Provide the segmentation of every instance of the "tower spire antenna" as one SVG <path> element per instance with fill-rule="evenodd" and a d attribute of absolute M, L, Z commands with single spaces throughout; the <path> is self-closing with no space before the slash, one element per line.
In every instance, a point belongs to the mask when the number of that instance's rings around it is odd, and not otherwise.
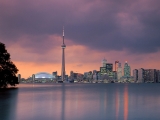
<path fill-rule="evenodd" d="M 64 35 L 64 25 L 63 27 L 63 37 Z"/>
<path fill-rule="evenodd" d="M 63 27 L 63 45 L 64 43 L 64 25 Z"/>

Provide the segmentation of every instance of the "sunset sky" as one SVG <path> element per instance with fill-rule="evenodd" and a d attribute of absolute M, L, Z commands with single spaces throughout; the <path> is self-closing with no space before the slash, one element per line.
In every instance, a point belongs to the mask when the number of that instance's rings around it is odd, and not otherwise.
<path fill-rule="evenodd" d="M 82 73 L 92 70 L 98 70 L 101 65 L 101 60 L 105 57 L 109 63 L 113 63 L 117 60 L 121 62 L 123 68 L 125 60 L 127 60 L 132 70 L 136 68 L 153 68 L 160 69 L 160 0 L 117 0 L 0 0 L 0 42 L 4 43 L 8 51 L 11 55 L 11 59 L 15 64 L 19 70 L 19 74 L 26 78 L 38 72 L 47 72 L 51 73 L 54 71 L 58 71 L 59 76 L 61 69 L 61 57 L 62 31 L 63 25 L 65 29 L 66 57 L 66 72 L 69 74 L 71 70 Z"/>

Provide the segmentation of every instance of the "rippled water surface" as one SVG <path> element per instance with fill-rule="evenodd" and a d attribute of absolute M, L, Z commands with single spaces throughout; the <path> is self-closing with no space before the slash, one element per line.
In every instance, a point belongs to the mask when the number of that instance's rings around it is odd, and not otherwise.
<path fill-rule="evenodd" d="M 17 89 L 5 90 L 0 89 L 0 120 L 160 120 L 160 84 L 33 84 L 20 84 Z"/>

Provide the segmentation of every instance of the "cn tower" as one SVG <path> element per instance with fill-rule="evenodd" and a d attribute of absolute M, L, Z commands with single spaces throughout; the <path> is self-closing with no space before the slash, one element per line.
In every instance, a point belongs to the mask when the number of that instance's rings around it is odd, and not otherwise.
<path fill-rule="evenodd" d="M 62 83 L 65 79 L 65 50 L 66 46 L 64 42 L 64 26 L 63 29 L 63 42 L 61 46 L 62 50 L 62 64 L 61 77 L 61 78 Z"/>

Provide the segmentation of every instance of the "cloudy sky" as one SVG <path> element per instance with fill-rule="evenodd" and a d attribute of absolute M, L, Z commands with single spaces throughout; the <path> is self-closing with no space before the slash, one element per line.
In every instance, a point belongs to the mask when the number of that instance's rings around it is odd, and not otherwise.
<path fill-rule="evenodd" d="M 61 69 L 61 57 L 62 31 L 63 25 L 65 28 L 66 58 L 66 72 L 68 73 L 72 70 L 76 72 L 82 72 L 93 70 L 98 70 L 101 65 L 101 60 L 105 57 L 109 63 L 114 63 L 117 59 L 121 62 L 123 67 L 125 61 L 127 60 L 132 69 L 139 68 L 153 68 L 160 69 L 160 0 L 118 0 L 44 0 L 46 1 L 38 0 L 0 0 L 0 41 L 6 45 L 8 51 L 11 55 L 11 60 L 15 63 L 19 70 L 19 73 L 26 78 L 34 73 L 45 71 L 51 73 L 54 71 L 58 71 L 59 76 Z"/>

